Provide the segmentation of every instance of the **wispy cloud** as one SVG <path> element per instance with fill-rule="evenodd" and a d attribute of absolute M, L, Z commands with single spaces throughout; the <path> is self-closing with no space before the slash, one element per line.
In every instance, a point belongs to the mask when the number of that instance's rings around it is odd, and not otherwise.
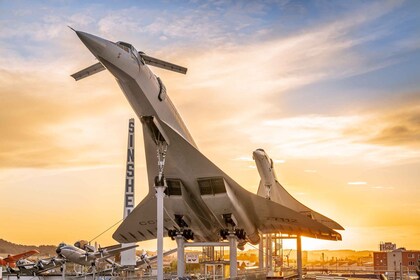
<path fill-rule="evenodd" d="M 346 184 L 351 185 L 367 185 L 367 182 L 359 181 L 355 181 L 353 182 L 349 182 Z"/>
<path fill-rule="evenodd" d="M 238 157 L 233 160 L 235 160 L 240 161 L 253 162 L 255 161 L 251 158 L 253 157 L 241 156 L 243 157 Z"/>

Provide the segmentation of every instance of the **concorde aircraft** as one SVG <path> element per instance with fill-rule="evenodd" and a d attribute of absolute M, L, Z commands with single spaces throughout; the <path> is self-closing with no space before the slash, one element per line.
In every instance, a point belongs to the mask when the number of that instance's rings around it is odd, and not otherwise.
<path fill-rule="evenodd" d="M 258 171 L 261 178 L 257 194 L 270 200 L 285 206 L 293 210 L 327 226 L 334 229 L 343 229 L 338 223 L 314 211 L 301 203 L 288 193 L 278 181 L 274 168 L 274 162 L 263 149 L 258 149 L 253 152 L 253 157 Z"/>
<path fill-rule="evenodd" d="M 260 234 L 280 232 L 330 240 L 341 240 L 341 235 L 333 229 L 343 229 L 337 224 L 330 227 L 310 217 L 279 203 L 248 191 L 242 187 L 201 153 L 170 99 L 162 79 L 154 74 L 147 65 L 150 65 L 185 74 L 186 68 L 152 57 L 136 50 L 131 44 L 123 42 L 114 42 L 80 31 L 75 31 L 79 38 L 98 60 L 99 62 L 72 75 L 76 81 L 106 69 L 113 75 L 133 109 L 142 122 L 149 186 L 149 193 L 137 206 L 115 231 L 112 238 L 122 243 L 136 242 L 155 239 L 157 234 L 155 184 L 161 184 L 164 180 L 167 186 L 164 202 L 165 211 L 164 218 L 165 235 L 172 236 L 181 234 L 187 239 L 193 239 L 197 241 L 220 241 L 221 237 L 225 237 L 226 230 L 235 231 L 239 239 L 238 248 L 242 248 L 247 241 L 256 244 L 260 241 Z M 165 177 L 160 176 L 163 170 Z"/>

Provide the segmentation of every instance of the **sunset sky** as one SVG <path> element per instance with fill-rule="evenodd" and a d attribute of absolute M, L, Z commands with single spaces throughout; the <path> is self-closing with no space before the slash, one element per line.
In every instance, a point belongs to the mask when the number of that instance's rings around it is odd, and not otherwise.
<path fill-rule="evenodd" d="M 380 241 L 390 241 L 408 249 L 420 249 L 420 1 L 198 1 L 0 1 L 0 238 L 23 244 L 57 244 L 62 241 L 72 243 L 80 239 L 90 240 L 122 219 L 128 120 L 135 115 L 111 74 L 103 72 L 78 82 L 70 78 L 71 74 L 97 61 L 68 26 L 115 41 L 126 41 L 147 54 L 188 67 L 187 76 L 151 68 L 163 80 L 170 96 L 202 152 L 245 188 L 257 192 L 259 177 L 251 156 L 254 149 L 263 148 L 275 161 L 275 168 L 280 182 L 297 199 L 313 209 L 335 220 L 345 228 L 341 242 L 304 239 L 303 249 L 377 249 Z M 148 188 L 140 122 L 136 118 L 136 204 L 146 195 Z M 103 245 L 116 243 L 111 239 L 115 227 L 96 240 Z M 139 243 L 141 248 L 154 249 L 156 241 Z M 174 248 L 176 243 L 166 239 L 166 248 Z"/>

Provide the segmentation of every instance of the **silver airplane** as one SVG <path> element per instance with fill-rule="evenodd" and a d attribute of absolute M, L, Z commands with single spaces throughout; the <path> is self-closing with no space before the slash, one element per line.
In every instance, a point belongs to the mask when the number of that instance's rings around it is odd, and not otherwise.
<path fill-rule="evenodd" d="M 127 247 L 123 247 L 119 244 L 106 247 L 100 248 L 96 251 L 90 246 L 84 248 L 84 249 L 71 245 L 63 243 L 60 243 L 55 252 L 66 261 L 85 266 L 95 266 L 98 260 L 104 260 L 109 257 L 114 256 L 123 251 L 133 248 L 137 247 L 139 245 L 135 245 Z"/>
<path fill-rule="evenodd" d="M 270 200 L 285 206 L 295 211 L 327 226 L 334 229 L 345 230 L 338 223 L 314 211 L 301 203 L 288 193 L 278 181 L 274 168 L 274 162 L 263 149 L 258 149 L 253 152 L 253 158 L 256 164 L 257 169 L 261 178 L 257 194 Z"/>
<path fill-rule="evenodd" d="M 164 182 L 166 186 L 164 204 L 165 209 L 164 220 L 165 235 L 172 237 L 181 234 L 187 239 L 193 239 L 197 241 L 219 241 L 227 236 L 227 230 L 236 232 L 239 240 L 238 245 L 240 249 L 247 243 L 259 244 L 261 233 L 269 233 L 280 232 L 330 240 L 341 240 L 341 235 L 332 228 L 325 225 L 284 205 L 250 192 L 243 188 L 200 152 L 192 137 L 170 99 L 161 78 L 156 76 L 147 65 L 150 65 L 185 74 L 186 68 L 150 56 L 136 50 L 131 44 L 123 42 L 114 42 L 80 31 L 75 31 L 79 38 L 98 60 L 99 62 L 72 75 L 76 81 L 106 69 L 113 75 L 134 111 L 142 122 L 149 187 L 149 193 L 136 207 L 117 229 L 113 235 L 114 239 L 122 243 L 135 242 L 156 239 L 157 229 L 155 185 Z M 340 225 L 335 229 L 343 229 Z M 165 177 L 160 175 L 164 172 Z"/>
<path fill-rule="evenodd" d="M 149 257 L 146 252 L 144 252 L 140 255 L 141 256 L 137 258 L 135 266 L 135 270 L 137 270 L 141 267 L 145 265 L 147 270 L 151 269 L 151 265 L 157 261 L 157 255 L 156 255 Z M 98 273 L 111 272 L 112 275 L 113 273 L 118 272 L 126 270 L 131 270 L 131 267 L 123 265 L 109 259 L 105 259 L 105 261 L 112 265 L 112 268 L 101 271 Z M 171 254 L 175 253 L 177 250 L 176 248 L 164 252 L 163 255 L 164 257 Z"/>
<path fill-rule="evenodd" d="M 41 275 L 46 272 L 62 266 L 65 261 L 64 259 L 58 258 L 52 257 L 54 258 L 41 259 L 35 262 L 30 261 L 26 259 L 21 259 L 16 262 L 16 268 L 8 268 L 9 272 L 16 273 L 18 278 L 23 275 L 28 275 L 37 276 Z"/>

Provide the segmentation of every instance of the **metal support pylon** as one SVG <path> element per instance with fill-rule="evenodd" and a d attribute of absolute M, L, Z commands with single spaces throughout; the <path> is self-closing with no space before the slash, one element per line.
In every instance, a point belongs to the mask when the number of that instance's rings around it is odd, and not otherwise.
<path fill-rule="evenodd" d="M 230 255 L 230 277 L 231 279 L 235 277 L 237 277 L 237 236 L 236 236 L 234 231 L 230 231 L 228 236 Z"/>
<path fill-rule="evenodd" d="M 302 280 L 303 273 L 302 266 L 302 251 L 301 236 L 299 235 L 298 234 L 296 239 L 297 243 L 297 267 L 298 279 L 301 280 Z"/>
<path fill-rule="evenodd" d="M 165 161 L 167 148 L 168 146 L 166 142 L 162 141 L 158 141 L 157 144 L 158 171 L 158 175 L 155 179 L 155 186 L 157 202 L 157 280 L 163 280 L 163 239 L 164 217 L 164 199 L 165 195 L 166 183 L 163 172 L 164 168 Z"/>
<path fill-rule="evenodd" d="M 184 277 L 185 271 L 185 266 L 184 245 L 185 241 L 184 236 L 180 233 L 176 236 L 177 250 L 177 277 L 179 278 Z"/>

